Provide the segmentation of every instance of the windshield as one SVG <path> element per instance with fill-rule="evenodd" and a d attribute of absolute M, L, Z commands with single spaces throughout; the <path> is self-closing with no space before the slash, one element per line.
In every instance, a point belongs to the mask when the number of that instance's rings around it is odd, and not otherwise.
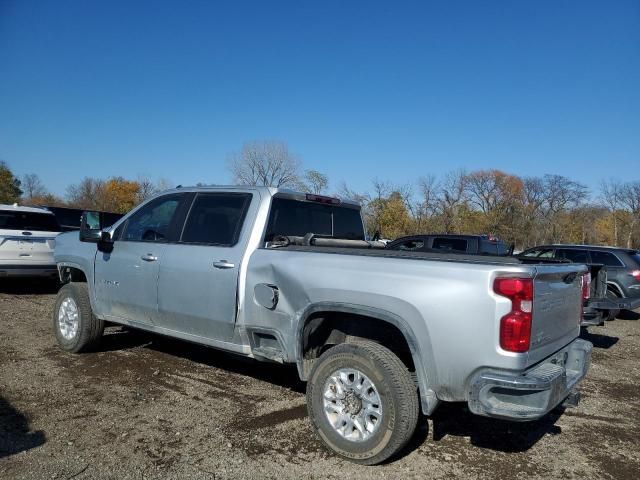
<path fill-rule="evenodd" d="M 12 211 L 0 210 L 0 229 L 34 231 L 44 231 L 59 232 L 61 229 L 54 215 L 47 213 Z"/>

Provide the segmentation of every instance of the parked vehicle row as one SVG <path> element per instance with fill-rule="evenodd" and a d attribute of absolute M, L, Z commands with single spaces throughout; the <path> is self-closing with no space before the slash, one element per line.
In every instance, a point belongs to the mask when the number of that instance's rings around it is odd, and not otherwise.
<path fill-rule="evenodd" d="M 33 276 L 57 278 L 58 272 L 53 257 L 56 236 L 60 233 L 61 229 L 53 213 L 45 209 L 1 204 L 0 209 L 0 277 L 29 277 Z"/>
<path fill-rule="evenodd" d="M 468 235 L 446 234 L 423 234 L 403 237 L 396 239 L 388 244 L 387 248 L 394 250 L 413 251 L 427 251 L 440 250 L 455 253 L 462 253 L 474 255 L 495 255 L 499 256 L 511 254 L 512 248 L 500 239 L 491 235 Z"/>
<path fill-rule="evenodd" d="M 415 431 L 420 411 L 431 415 L 441 402 L 466 402 L 474 414 L 521 421 L 538 419 L 560 404 L 577 404 L 577 387 L 589 367 L 591 344 L 579 338 L 585 265 L 562 263 L 526 264 L 514 257 L 386 249 L 381 242 L 367 242 L 358 204 L 339 199 L 260 187 L 175 188 L 147 201 L 107 228 L 97 214 L 85 213 L 80 233 L 68 232 L 57 237 L 55 256 L 62 283 L 53 315 L 53 327 L 60 347 L 74 353 L 96 347 L 102 335 L 105 320 L 203 344 L 263 361 L 295 364 L 300 378 L 307 382 L 307 407 L 314 429 L 326 446 L 339 455 L 362 464 L 377 464 L 399 452 Z"/>
<path fill-rule="evenodd" d="M 607 277 L 607 294 L 611 299 L 619 298 L 640 297 L 640 252 L 634 249 L 583 245 L 543 245 L 525 251 L 520 255 L 525 257 L 546 258 L 565 260 L 575 263 L 592 264 L 606 265 Z"/>
<path fill-rule="evenodd" d="M 82 210 L 69 208 L 55 207 L 27 207 L 16 204 L 8 205 L 0 204 L 0 277 L 36 277 L 58 279 L 58 272 L 53 255 L 56 237 L 62 232 L 80 229 Z M 101 212 L 103 225 L 111 225 L 123 216 L 119 213 Z"/>
<path fill-rule="evenodd" d="M 577 263 L 587 265 L 591 274 L 586 278 L 583 318 L 581 325 L 585 327 L 604 324 L 605 320 L 612 320 L 624 309 L 630 310 L 640 307 L 640 254 L 637 250 L 620 248 L 577 245 L 546 245 L 531 248 L 515 256 L 524 263 Z M 509 247 L 504 241 L 490 235 L 425 234 L 399 238 L 388 244 L 387 248 L 394 250 L 413 251 L 445 251 L 453 253 L 477 255 L 512 255 L 513 247 Z"/>

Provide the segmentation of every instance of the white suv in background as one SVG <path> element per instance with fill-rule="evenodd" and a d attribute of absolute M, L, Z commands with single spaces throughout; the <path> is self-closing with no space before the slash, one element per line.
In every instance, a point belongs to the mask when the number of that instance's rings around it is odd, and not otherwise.
<path fill-rule="evenodd" d="M 4 277 L 28 277 L 32 276 L 43 277 L 57 277 L 57 271 L 53 256 L 55 244 L 55 237 L 62 231 L 53 213 L 43 208 L 28 207 L 0 204 L 0 279 Z"/>

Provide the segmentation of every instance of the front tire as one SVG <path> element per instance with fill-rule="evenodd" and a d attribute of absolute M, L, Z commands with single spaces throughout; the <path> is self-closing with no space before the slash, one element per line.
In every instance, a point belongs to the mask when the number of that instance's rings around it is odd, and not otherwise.
<path fill-rule="evenodd" d="M 66 351 L 76 353 L 94 349 L 99 343 L 104 331 L 104 322 L 96 317 L 92 311 L 87 284 L 80 282 L 72 282 L 63 286 L 58 293 L 52 319 L 55 334 L 59 347 Z"/>
<path fill-rule="evenodd" d="M 407 368 L 395 354 L 380 344 L 365 340 L 352 343 L 345 343 L 330 348 L 316 361 L 307 384 L 307 408 L 314 430 L 329 449 L 343 457 L 359 464 L 374 465 L 385 461 L 402 449 L 414 433 L 419 415 L 419 409 L 417 389 Z"/>

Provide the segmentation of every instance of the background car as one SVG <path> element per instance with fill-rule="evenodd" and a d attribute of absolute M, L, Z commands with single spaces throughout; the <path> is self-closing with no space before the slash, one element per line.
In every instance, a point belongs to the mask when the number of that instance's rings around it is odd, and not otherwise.
<path fill-rule="evenodd" d="M 474 255 L 508 255 L 510 248 L 505 242 L 491 235 L 467 235 L 445 234 L 422 234 L 403 237 L 397 239 L 387 245 L 388 249 L 396 250 L 415 251 L 426 251 L 437 250 L 455 253 L 462 253 Z"/>
<path fill-rule="evenodd" d="M 53 213 L 42 208 L 0 204 L 0 277 L 46 277 L 57 278 L 58 274 L 53 255 L 55 244 L 55 238 L 61 231 L 60 226 Z"/>
<path fill-rule="evenodd" d="M 640 252 L 636 249 L 602 246 L 557 244 L 539 246 L 526 250 L 520 255 L 525 257 L 548 258 L 566 260 L 576 263 L 595 264 L 605 265 L 607 270 L 607 297 L 615 298 L 640 297 Z"/>

